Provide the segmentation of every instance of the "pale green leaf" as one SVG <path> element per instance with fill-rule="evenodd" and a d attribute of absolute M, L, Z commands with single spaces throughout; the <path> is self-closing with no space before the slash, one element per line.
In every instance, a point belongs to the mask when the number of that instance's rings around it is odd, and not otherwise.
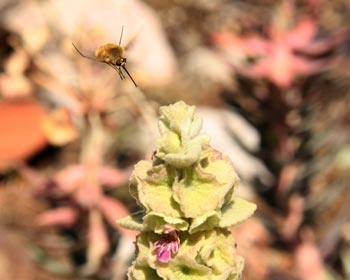
<path fill-rule="evenodd" d="M 224 228 L 232 226 L 241 222 L 252 216 L 255 211 L 257 207 L 256 204 L 250 202 L 240 198 L 235 198 L 229 203 L 225 204 L 221 210 L 222 212 L 222 218 L 219 224 L 219 227 Z"/>
<path fill-rule="evenodd" d="M 161 213 L 153 212 L 151 212 L 144 216 L 144 223 L 147 228 L 147 229 L 151 230 L 156 233 L 160 234 L 165 233 L 170 229 L 172 230 L 183 231 L 187 230 L 189 226 L 188 222 L 183 219 L 175 217 L 169 216 L 167 216 Z"/>
<path fill-rule="evenodd" d="M 142 231 L 144 228 L 143 221 L 144 211 L 139 211 L 116 221 L 117 224 L 123 227 L 128 229 Z"/>
<path fill-rule="evenodd" d="M 218 212 L 216 211 L 209 211 L 204 214 L 204 215 L 197 217 L 192 220 L 191 225 L 189 229 L 189 233 L 192 234 L 199 231 L 211 230 L 212 229 L 218 224 L 220 220 L 220 216 Z"/>

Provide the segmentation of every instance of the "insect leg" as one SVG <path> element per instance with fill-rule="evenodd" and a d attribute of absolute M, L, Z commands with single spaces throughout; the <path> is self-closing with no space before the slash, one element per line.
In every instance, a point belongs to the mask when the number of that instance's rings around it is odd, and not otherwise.
<path fill-rule="evenodd" d="M 125 76 L 123 72 L 122 71 L 120 66 L 117 66 L 117 67 L 120 72 L 120 76 L 121 74 L 122 79 L 125 79 Z"/>
<path fill-rule="evenodd" d="M 93 57 L 87 56 L 82 53 L 75 45 L 76 44 L 72 43 L 73 46 L 80 56 L 85 57 L 83 58 L 87 58 L 98 62 L 102 62 L 101 61 Z"/>
<path fill-rule="evenodd" d="M 128 71 L 125 66 L 121 66 L 123 69 L 127 74 L 132 81 L 136 88 L 137 87 L 138 87 L 136 83 Z"/>
<path fill-rule="evenodd" d="M 120 67 L 114 65 L 110 63 L 105 63 L 114 69 L 119 75 L 121 80 L 125 79 L 125 77 L 120 68 Z"/>

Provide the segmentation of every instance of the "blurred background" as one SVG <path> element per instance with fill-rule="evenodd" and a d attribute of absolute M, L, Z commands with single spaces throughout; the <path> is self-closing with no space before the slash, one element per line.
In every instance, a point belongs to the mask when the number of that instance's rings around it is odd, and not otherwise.
<path fill-rule="evenodd" d="M 139 209 L 128 192 L 128 179 L 137 160 L 151 158 L 157 133 L 158 107 L 182 100 L 196 106 L 204 121 L 204 131 L 210 134 L 213 146 L 231 158 L 241 179 L 237 195 L 255 202 L 259 206 L 255 216 L 231 230 L 238 244 L 238 252 L 245 257 L 246 263 L 243 279 L 288 279 L 327 280 L 350 279 L 350 33 L 350 6 L 348 0 L 310 0 L 296 1 L 258 0 L 172 0 L 75 0 L 0 0 L 0 280 L 66 280 L 71 279 L 122 280 L 133 257 L 136 232 L 121 229 L 115 224 L 115 220 Z M 128 76 L 122 81 L 116 72 L 105 64 L 84 58 L 72 47 L 73 42 L 84 55 L 93 57 L 96 48 L 107 43 L 119 43 L 122 25 L 124 29 L 121 45 L 126 50 L 127 68 L 139 87 L 135 87 Z"/>

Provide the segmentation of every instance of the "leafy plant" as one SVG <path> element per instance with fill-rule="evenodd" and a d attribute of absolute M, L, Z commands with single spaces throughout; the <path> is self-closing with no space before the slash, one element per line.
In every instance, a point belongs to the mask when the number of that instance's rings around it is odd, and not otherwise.
<path fill-rule="evenodd" d="M 119 225 L 127 228 L 142 231 L 137 239 L 137 256 L 128 273 L 129 279 L 239 279 L 244 265 L 242 257 L 236 254 L 235 242 L 228 228 L 246 219 L 253 214 L 256 208 L 255 204 L 234 196 L 234 192 L 238 185 L 239 179 L 234 170 L 231 160 L 212 148 L 209 144 L 208 135 L 200 133 L 202 122 L 200 118 L 195 115 L 195 107 L 187 105 L 182 101 L 169 106 L 160 107 L 160 113 L 159 130 L 161 135 L 158 139 L 157 148 L 152 161 L 141 161 L 136 165 L 130 181 L 130 192 L 144 210 L 127 217 L 118 221 Z"/>

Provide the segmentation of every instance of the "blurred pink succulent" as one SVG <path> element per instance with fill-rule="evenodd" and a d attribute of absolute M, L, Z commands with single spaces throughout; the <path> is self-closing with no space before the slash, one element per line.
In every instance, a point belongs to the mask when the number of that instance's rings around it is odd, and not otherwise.
<path fill-rule="evenodd" d="M 119 201 L 103 192 L 103 187 L 111 187 L 119 185 L 126 182 L 129 176 L 129 172 L 122 172 L 113 167 L 101 166 L 90 166 L 81 164 L 70 166 L 57 173 L 54 178 L 54 182 L 57 187 L 56 191 L 60 195 L 70 197 L 73 202 L 69 205 L 60 207 L 43 212 L 37 217 L 36 221 L 39 226 L 57 226 L 72 227 L 81 217 L 81 209 L 88 210 L 89 222 L 87 232 L 87 261 L 83 272 L 89 274 L 97 270 L 103 257 L 108 251 L 110 247 L 107 231 L 103 218 L 113 227 L 132 241 L 136 237 L 136 232 L 122 228 L 116 224 L 116 220 L 129 214 L 128 209 Z"/>
<path fill-rule="evenodd" d="M 213 35 L 214 42 L 223 49 L 226 57 L 235 68 L 238 73 L 253 78 L 265 78 L 281 88 L 289 88 L 298 76 L 306 76 L 314 74 L 326 69 L 333 65 L 334 59 L 326 58 L 313 58 L 322 55 L 330 51 L 339 43 L 342 36 L 332 36 L 329 38 L 314 40 L 317 34 L 318 28 L 316 20 L 309 17 L 305 17 L 299 20 L 292 28 L 290 22 L 294 10 L 287 0 L 276 15 L 276 20 L 267 29 L 268 38 L 264 38 L 256 36 L 241 37 L 230 33 L 218 33 Z M 246 62 L 251 58 L 254 62 Z"/>
<path fill-rule="evenodd" d="M 71 165 L 56 174 L 54 180 L 58 187 L 60 193 L 71 196 L 76 203 L 82 208 L 90 209 L 95 208 L 99 209 L 106 219 L 111 225 L 124 233 L 133 235 L 133 233 L 122 228 L 115 224 L 115 220 L 128 214 L 129 213 L 127 209 L 122 203 L 115 199 L 104 194 L 102 190 L 102 186 L 111 188 L 111 186 L 119 185 L 127 181 L 130 172 L 122 172 L 112 167 L 102 166 L 103 167 L 89 168 L 88 166 L 80 165 Z M 73 224 L 78 218 L 77 209 L 72 206 L 67 206 L 43 212 L 37 220 L 40 225 L 64 225 L 68 226 Z"/>

